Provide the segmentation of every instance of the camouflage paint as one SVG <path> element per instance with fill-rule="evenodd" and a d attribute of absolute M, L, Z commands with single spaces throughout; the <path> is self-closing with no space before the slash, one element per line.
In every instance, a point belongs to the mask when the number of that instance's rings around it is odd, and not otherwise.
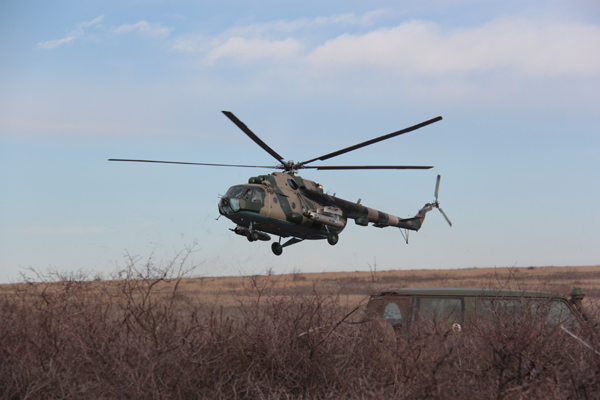
<path fill-rule="evenodd" d="M 249 189 L 263 193 L 263 203 L 258 203 L 247 200 L 223 197 L 218 205 L 220 213 L 234 222 L 245 227 L 263 231 L 285 237 L 292 236 L 302 239 L 325 239 L 330 232 L 340 233 L 345 227 L 347 219 L 354 219 L 357 225 L 367 226 L 371 222 L 373 226 L 381 228 L 390 226 L 417 231 L 421 227 L 426 213 L 432 209 L 433 205 L 428 203 L 412 218 L 405 219 L 327 194 L 323 193 L 322 186 L 314 182 L 292 174 L 283 172 L 275 172 L 269 175 L 260 175 L 249 179 L 248 184 L 237 185 L 228 191 L 229 194 L 233 188 L 242 188 L 244 192 Z M 344 225 L 340 228 L 325 225 L 306 217 L 303 212 L 323 210 L 327 207 L 341 210 L 343 217 Z M 239 200 L 239 209 L 235 210 L 224 207 L 225 203 L 235 202 Z"/>

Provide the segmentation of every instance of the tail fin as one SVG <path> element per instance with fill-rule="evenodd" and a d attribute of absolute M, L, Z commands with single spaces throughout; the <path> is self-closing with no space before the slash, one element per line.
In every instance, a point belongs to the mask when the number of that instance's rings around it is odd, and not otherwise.
<path fill-rule="evenodd" d="M 427 212 L 431 211 L 435 206 L 434 204 L 428 203 L 422 208 L 417 213 L 414 217 L 405 219 L 400 219 L 397 226 L 402 229 L 406 229 L 411 230 L 418 231 L 421 227 L 424 221 Z"/>

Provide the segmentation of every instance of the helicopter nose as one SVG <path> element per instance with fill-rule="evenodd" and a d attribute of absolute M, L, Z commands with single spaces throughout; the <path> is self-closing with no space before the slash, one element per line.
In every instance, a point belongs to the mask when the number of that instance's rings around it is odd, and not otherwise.
<path fill-rule="evenodd" d="M 233 198 L 222 197 L 218 205 L 220 213 L 224 215 L 232 214 L 240 209 L 239 203 L 239 199 Z"/>
<path fill-rule="evenodd" d="M 218 206 L 220 214 L 225 215 L 232 213 L 233 211 L 230 206 L 230 202 L 228 198 L 224 197 L 222 197 L 219 202 Z"/>

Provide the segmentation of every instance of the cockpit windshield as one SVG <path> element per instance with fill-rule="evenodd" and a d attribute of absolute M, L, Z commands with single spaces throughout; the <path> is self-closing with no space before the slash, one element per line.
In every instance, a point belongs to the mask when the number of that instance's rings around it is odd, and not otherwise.
<path fill-rule="evenodd" d="M 235 186 L 234 186 L 230 188 L 225 195 L 225 197 L 236 198 L 240 198 L 243 191 L 243 187 Z"/>
<path fill-rule="evenodd" d="M 225 197 L 236 198 L 257 203 L 263 203 L 264 199 L 264 193 L 262 190 L 254 188 L 254 189 L 241 186 L 234 186 L 229 189 L 225 195 Z"/>

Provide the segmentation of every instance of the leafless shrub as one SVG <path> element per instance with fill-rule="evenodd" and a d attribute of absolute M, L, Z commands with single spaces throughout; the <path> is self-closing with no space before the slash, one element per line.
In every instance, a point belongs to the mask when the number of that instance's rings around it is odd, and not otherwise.
<path fill-rule="evenodd" d="M 204 399 L 313 399 L 340 398 L 451 399 L 455 398 L 490 399 L 600 398 L 600 356 L 592 349 L 600 349 L 600 337 L 593 322 L 572 332 L 590 347 L 564 333 L 559 326 L 545 323 L 537 315 L 500 316 L 478 320 L 457 332 L 445 321 L 418 324 L 395 331 L 387 322 L 380 320 L 363 320 L 361 305 L 354 307 L 342 303 L 338 293 L 326 293 L 315 284 L 309 294 L 277 286 L 279 277 L 273 274 L 249 277 L 244 280 L 244 296 L 238 296 L 235 312 L 229 312 L 214 304 L 202 304 L 189 293 L 183 296 L 179 291 L 182 276 L 187 273 L 185 251 L 173 262 L 158 268 L 152 259 L 145 262 L 131 256 L 126 267 L 110 281 L 97 282 L 88 274 L 38 273 L 36 282 L 26 281 L 0 294 L 0 398 L 50 399 L 55 398 Z M 590 312 L 596 319 L 600 314 L 596 308 Z"/>
<path fill-rule="evenodd" d="M 303 275 L 302 271 L 298 266 L 294 266 L 291 271 L 290 274 L 292 276 L 292 280 L 295 282 L 300 281 L 306 281 L 306 276 Z"/>

